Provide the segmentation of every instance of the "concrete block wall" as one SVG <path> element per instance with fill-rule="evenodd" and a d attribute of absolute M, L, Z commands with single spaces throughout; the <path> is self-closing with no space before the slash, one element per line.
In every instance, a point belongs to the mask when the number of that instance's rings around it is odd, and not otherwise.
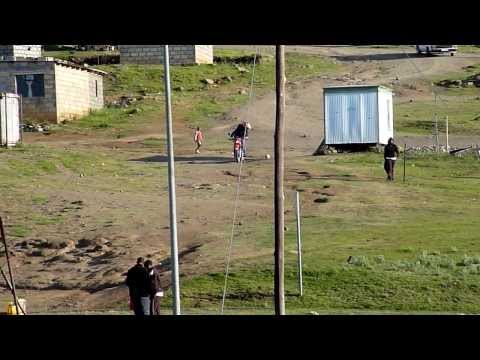
<path fill-rule="evenodd" d="M 17 93 L 16 82 L 16 75 L 37 74 L 44 74 L 45 97 L 39 97 L 30 98 L 22 97 L 22 109 L 24 118 L 29 119 L 48 122 L 57 122 L 57 116 L 55 86 L 55 78 L 54 63 L 43 62 L 21 61 L 12 62 L 8 61 L 0 61 L 0 92 L 6 92 Z"/>
<path fill-rule="evenodd" d="M 56 89 L 57 109 L 57 117 L 58 121 L 68 120 L 88 115 L 91 110 L 99 109 L 103 107 L 103 80 L 102 76 L 82 69 L 77 69 L 62 65 L 56 64 L 55 67 Z M 97 81 L 98 87 L 98 98 L 95 92 L 95 81 Z"/>
<path fill-rule="evenodd" d="M 42 55 L 42 49 L 41 45 L 0 45 L 0 57 L 9 57 L 34 58 L 40 58 Z"/>
<path fill-rule="evenodd" d="M 45 97 L 22 98 L 23 112 L 24 118 L 37 121 L 54 122 L 59 122 L 87 115 L 92 110 L 100 109 L 104 107 L 103 86 L 103 76 L 94 72 L 58 64 L 52 61 L 30 61 L 0 61 L 0 92 L 6 92 L 17 93 L 16 82 L 16 75 L 37 74 L 44 74 Z M 96 86 L 98 90 L 98 96 L 96 96 Z"/>
<path fill-rule="evenodd" d="M 163 45 L 119 45 L 120 55 L 120 62 L 126 64 L 163 64 L 164 56 L 164 52 Z M 170 61 L 171 65 L 184 65 L 204 63 L 213 63 L 213 46 L 209 45 L 169 45 Z M 208 54 L 210 50 L 211 55 Z"/>

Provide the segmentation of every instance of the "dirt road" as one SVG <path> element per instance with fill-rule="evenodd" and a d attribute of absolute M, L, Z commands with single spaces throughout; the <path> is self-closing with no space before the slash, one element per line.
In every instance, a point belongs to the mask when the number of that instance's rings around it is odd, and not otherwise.
<path fill-rule="evenodd" d="M 369 47 L 323 46 L 308 47 L 304 46 L 287 46 L 286 51 L 295 51 L 332 57 L 350 67 L 350 77 L 322 77 L 304 82 L 289 82 L 286 97 L 287 147 L 291 155 L 312 154 L 323 138 L 323 87 L 327 85 L 374 84 L 390 86 L 399 92 L 395 98 L 395 102 L 402 102 L 408 99 L 430 97 L 429 85 L 425 83 L 425 77 L 461 71 L 463 67 L 480 62 L 480 55 L 467 55 L 428 57 L 418 57 L 411 47 Z M 259 157 L 272 152 L 273 144 L 273 135 L 275 93 L 272 92 L 260 98 L 255 98 L 251 104 L 232 112 L 231 117 L 250 120 L 254 128 L 249 143 L 252 155 Z M 432 145 L 432 137 L 411 135 L 407 136 L 400 136 L 396 137 L 399 143 L 406 143 L 411 146 Z M 478 138 L 473 136 L 450 136 L 450 145 L 459 147 L 479 142 Z M 417 81 L 416 90 L 410 90 L 409 85 Z M 262 51 L 273 51 L 273 47 L 262 47 Z M 220 127 L 215 130 L 219 133 L 225 132 L 225 127 Z M 236 48 L 254 49 L 250 46 L 240 46 Z"/>
<path fill-rule="evenodd" d="M 54 226 L 45 234 L 32 234 L 32 241 L 37 236 L 47 236 L 51 240 L 67 240 L 65 249 L 42 249 L 49 258 L 16 256 L 19 273 L 19 283 L 30 289 L 25 293 L 33 304 L 30 308 L 43 313 L 46 309 L 69 308 L 93 310 L 125 306 L 126 289 L 120 285 L 124 278 L 122 274 L 138 256 L 150 255 L 155 261 L 168 261 L 169 245 L 167 194 L 164 187 L 153 180 L 141 175 L 143 167 L 157 164 L 165 167 L 165 157 L 138 145 L 142 139 L 163 134 L 163 128 L 152 128 L 150 132 L 120 140 L 92 139 L 77 136 L 47 139 L 33 135 L 31 141 L 80 150 L 87 148 L 110 154 L 118 150 L 106 150 L 117 146 L 127 161 L 135 161 L 135 172 L 140 174 L 137 180 L 155 189 L 155 195 L 147 192 L 123 192 L 122 188 L 105 190 L 101 179 L 84 179 L 75 186 L 70 187 L 54 186 L 41 190 L 51 200 L 41 210 L 50 212 L 63 211 L 64 202 L 71 203 L 82 199 L 84 205 L 78 207 L 72 221 L 64 225 Z M 410 98 L 430 96 L 424 76 L 460 71 L 463 67 L 480 62 L 479 56 L 431 57 L 416 57 L 409 47 L 290 46 L 286 50 L 329 56 L 346 65 L 349 70 L 347 76 L 330 77 L 319 74 L 317 78 L 302 82 L 288 82 L 286 105 L 288 167 L 295 167 L 295 157 L 312 154 L 323 138 L 323 105 L 322 90 L 325 85 L 368 84 L 382 84 L 394 87 L 398 93 L 395 101 L 400 102 Z M 223 268 L 225 243 L 231 221 L 237 168 L 233 163 L 228 149 L 221 153 L 208 152 L 208 148 L 199 156 L 191 155 L 190 142 L 180 139 L 177 150 L 177 185 L 182 275 L 189 276 Z M 251 103 L 227 114 L 228 123 L 219 119 L 217 127 L 209 131 L 208 137 L 223 137 L 235 124 L 230 121 L 236 117 L 250 120 L 254 128 L 249 141 L 249 160 L 245 170 L 240 209 L 245 226 L 243 231 L 246 235 L 258 221 L 271 221 L 272 161 L 263 160 L 265 154 L 272 154 L 275 101 L 274 93 L 270 92 L 261 97 L 255 97 Z M 408 135 L 397 139 L 398 143 L 412 145 L 431 144 L 431 137 Z M 479 142 L 476 137 L 451 135 L 449 144 L 459 146 Z M 236 259 L 256 256 L 255 247 L 245 246 L 235 254 Z M 177 138 L 191 138 L 190 131 L 181 125 L 175 129 Z M 71 181 L 60 176 L 51 179 L 54 184 L 63 184 Z M 68 262 L 46 261 L 56 256 L 63 256 Z M 81 239 L 91 240 L 91 246 L 78 246 Z M 19 204 L 19 211 L 28 212 L 29 204 Z M 8 292 L 0 293 L 0 299 L 8 298 Z M 409 88 L 411 83 L 416 83 L 416 91 Z M 272 47 L 265 47 L 261 51 L 272 51 Z M 33 184 L 25 191 L 31 191 L 37 185 Z M 98 226 L 99 217 L 105 222 Z M 43 291 L 34 290 L 33 284 Z"/>

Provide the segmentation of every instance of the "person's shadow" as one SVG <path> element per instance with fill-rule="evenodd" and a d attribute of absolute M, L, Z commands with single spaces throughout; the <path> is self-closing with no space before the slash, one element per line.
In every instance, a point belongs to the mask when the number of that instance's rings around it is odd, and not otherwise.
<path fill-rule="evenodd" d="M 234 161 L 231 157 L 211 156 L 175 156 L 175 162 L 180 163 L 185 162 L 183 163 L 196 164 L 219 164 L 230 163 Z M 168 156 L 162 155 L 156 155 L 152 156 L 138 159 L 133 159 L 129 161 L 152 163 L 150 162 L 159 163 L 168 163 Z"/>

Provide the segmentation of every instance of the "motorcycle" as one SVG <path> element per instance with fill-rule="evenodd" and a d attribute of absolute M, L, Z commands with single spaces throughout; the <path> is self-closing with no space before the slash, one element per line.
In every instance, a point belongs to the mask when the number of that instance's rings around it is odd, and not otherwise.
<path fill-rule="evenodd" d="M 234 142 L 234 152 L 233 150 L 234 160 L 235 162 L 239 163 L 245 159 L 245 152 L 243 143 L 242 138 L 238 137 L 235 137 Z"/>

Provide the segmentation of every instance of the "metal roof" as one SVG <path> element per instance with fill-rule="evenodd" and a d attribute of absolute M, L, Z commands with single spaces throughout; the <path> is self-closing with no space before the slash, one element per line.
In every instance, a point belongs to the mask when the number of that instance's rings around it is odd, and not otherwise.
<path fill-rule="evenodd" d="M 9 56 L 3 58 L 5 59 L 0 59 L 0 63 L 3 62 L 13 62 L 18 63 L 16 62 L 37 63 L 47 63 L 52 62 L 56 64 L 90 72 L 96 73 L 103 76 L 108 75 L 108 73 L 98 69 L 92 68 L 86 66 L 80 65 L 64 60 L 58 59 L 51 57 L 30 58 L 16 57 Z"/>
<path fill-rule="evenodd" d="M 393 89 L 387 87 L 382 85 L 345 85 L 337 86 L 331 85 L 333 86 L 326 86 L 325 85 L 324 90 L 336 89 L 340 89 L 351 88 L 353 89 L 358 88 L 380 88 L 393 92 Z"/>

